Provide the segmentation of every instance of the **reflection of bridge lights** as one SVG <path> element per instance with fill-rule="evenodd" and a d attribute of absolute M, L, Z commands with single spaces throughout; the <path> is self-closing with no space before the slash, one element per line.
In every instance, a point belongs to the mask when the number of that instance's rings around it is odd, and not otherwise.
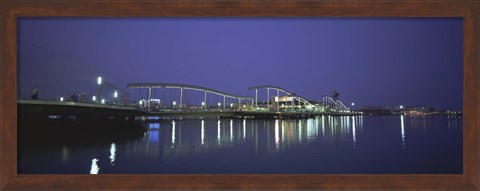
<path fill-rule="evenodd" d="M 246 135 L 246 119 L 244 119 L 243 122 L 243 138 L 245 141 Z"/>
<path fill-rule="evenodd" d="M 299 120 L 299 134 L 298 135 L 299 141 L 301 144 L 302 138 L 302 120 Z"/>
<path fill-rule="evenodd" d="M 230 140 L 232 143 L 233 139 L 233 120 L 230 120 Z"/>
<path fill-rule="evenodd" d="M 109 162 L 113 165 L 115 164 L 113 164 L 115 160 L 115 157 L 116 147 L 115 143 L 112 143 L 110 149 L 110 155 L 109 157 L 111 161 Z"/>
<path fill-rule="evenodd" d="M 172 144 L 172 148 L 174 148 L 175 142 L 175 122 L 176 121 L 172 120 L 172 138 L 171 136 Z"/>
<path fill-rule="evenodd" d="M 275 144 L 277 151 L 279 148 L 279 144 L 280 146 L 279 139 L 279 122 L 277 118 L 275 121 L 275 133 L 274 131 L 275 135 Z"/>
<path fill-rule="evenodd" d="M 201 123 L 201 145 L 204 145 L 204 139 L 205 135 L 204 132 L 205 134 L 204 129 L 204 120 L 202 120 Z"/>
<path fill-rule="evenodd" d="M 405 116 L 401 115 L 401 129 L 402 145 L 402 149 L 405 149 L 405 144 L 406 146 L 405 141 L 405 137 L 404 122 L 404 117 Z"/>
<path fill-rule="evenodd" d="M 353 145 L 355 149 L 356 146 L 356 130 L 355 117 L 352 116 L 352 129 L 353 141 Z"/>
<path fill-rule="evenodd" d="M 221 130 L 221 122 L 222 121 L 218 120 L 217 125 L 217 143 L 220 144 L 221 134 L 220 136 Z"/>
<path fill-rule="evenodd" d="M 92 159 L 91 170 L 90 169 L 90 174 L 98 174 L 100 168 L 98 167 L 97 163 L 98 159 L 97 158 L 93 158 L 95 159 Z"/>

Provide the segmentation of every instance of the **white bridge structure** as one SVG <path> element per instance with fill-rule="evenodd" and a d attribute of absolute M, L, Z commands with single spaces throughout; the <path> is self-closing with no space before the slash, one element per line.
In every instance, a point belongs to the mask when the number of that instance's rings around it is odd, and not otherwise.
<path fill-rule="evenodd" d="M 266 112 L 303 112 L 326 113 L 347 113 L 351 112 L 350 108 L 346 107 L 344 103 L 338 99 L 335 99 L 329 96 L 323 96 L 322 101 L 316 102 L 307 99 L 283 88 L 275 86 L 264 85 L 249 87 L 248 90 L 256 92 L 254 96 L 250 96 L 236 95 L 210 88 L 193 85 L 170 83 L 129 83 L 126 88 L 133 89 L 147 89 L 148 93 L 143 103 L 138 104 L 143 108 L 148 110 L 153 109 L 170 109 L 174 108 L 177 110 L 200 110 L 204 111 L 213 109 L 227 111 L 238 110 L 243 111 Z M 163 89 L 161 88 L 178 89 L 179 97 L 174 99 L 179 101 L 178 106 L 175 100 L 170 108 L 165 106 L 158 108 L 152 108 L 150 103 L 154 100 L 166 100 L 160 96 L 152 98 L 152 91 L 155 89 Z M 194 91 L 203 93 L 203 98 L 201 105 L 195 106 L 188 105 L 184 103 L 185 95 L 185 91 Z M 207 102 L 207 97 L 211 96 L 219 96 L 224 101 L 216 103 Z M 228 97 L 231 102 L 226 102 Z M 259 98 L 267 98 L 263 101 Z M 230 104 L 230 107 L 226 106 Z"/>

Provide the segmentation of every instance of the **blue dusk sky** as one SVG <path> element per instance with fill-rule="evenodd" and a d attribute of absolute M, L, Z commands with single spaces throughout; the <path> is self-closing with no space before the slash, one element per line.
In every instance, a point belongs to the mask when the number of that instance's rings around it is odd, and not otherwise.
<path fill-rule="evenodd" d="M 434 106 L 444 109 L 462 109 L 463 69 L 463 22 L 461 18 L 18 18 L 18 95 L 20 99 L 28 99 L 36 85 L 40 90 L 39 99 L 56 100 L 62 96 L 84 92 L 90 97 L 97 94 L 98 88 L 96 81 L 98 76 L 130 93 L 132 100 L 146 97 L 146 91 L 126 88 L 128 83 L 159 82 L 197 85 L 244 96 L 254 96 L 254 91 L 248 91 L 248 87 L 260 85 L 271 85 L 281 87 L 311 100 L 321 100 L 322 95 L 330 95 L 335 90 L 340 91 L 340 99 L 346 103 L 355 102 L 357 106 L 378 105 Z"/>

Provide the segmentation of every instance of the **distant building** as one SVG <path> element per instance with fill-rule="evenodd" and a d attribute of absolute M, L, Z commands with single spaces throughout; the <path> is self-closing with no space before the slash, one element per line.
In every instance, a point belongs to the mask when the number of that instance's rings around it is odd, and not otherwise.
<path fill-rule="evenodd" d="M 383 106 L 364 106 L 360 108 L 359 107 L 358 111 L 362 112 L 366 115 L 391 115 L 392 113 L 392 109 L 391 107 Z"/>

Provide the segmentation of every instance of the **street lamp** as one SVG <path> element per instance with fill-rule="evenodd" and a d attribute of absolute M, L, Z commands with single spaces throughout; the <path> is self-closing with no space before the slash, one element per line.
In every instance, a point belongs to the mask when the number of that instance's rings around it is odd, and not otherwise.
<path fill-rule="evenodd" d="M 231 102 L 230 107 L 233 108 L 233 103 L 232 104 Z"/>
<path fill-rule="evenodd" d="M 403 105 L 400 105 L 400 109 L 403 109 L 404 108 Z"/>
<path fill-rule="evenodd" d="M 64 98 L 62 97 L 60 97 L 60 101 L 63 102 Z"/>
<path fill-rule="evenodd" d="M 176 101 L 173 101 L 173 106 L 176 106 Z"/>
<path fill-rule="evenodd" d="M 105 99 L 101 99 L 101 104 L 105 104 Z"/>
<path fill-rule="evenodd" d="M 92 98 L 92 102 L 93 100 L 95 103 L 96 99 L 96 96 L 93 96 Z"/>
<path fill-rule="evenodd" d="M 201 102 L 202 107 L 206 106 L 205 105 L 205 102 Z"/>
<path fill-rule="evenodd" d="M 218 101 L 218 107 L 222 106 L 221 105 L 220 101 L 219 103 Z"/>
<path fill-rule="evenodd" d="M 351 106 L 354 106 L 356 104 L 353 102 L 352 101 Z"/>
<path fill-rule="evenodd" d="M 117 98 L 118 97 L 118 93 L 116 89 L 114 92 L 114 97 Z"/>
<path fill-rule="evenodd" d="M 100 75 L 97 79 L 97 83 L 99 86 L 99 94 L 100 100 L 104 100 L 102 98 L 102 78 Z"/>

